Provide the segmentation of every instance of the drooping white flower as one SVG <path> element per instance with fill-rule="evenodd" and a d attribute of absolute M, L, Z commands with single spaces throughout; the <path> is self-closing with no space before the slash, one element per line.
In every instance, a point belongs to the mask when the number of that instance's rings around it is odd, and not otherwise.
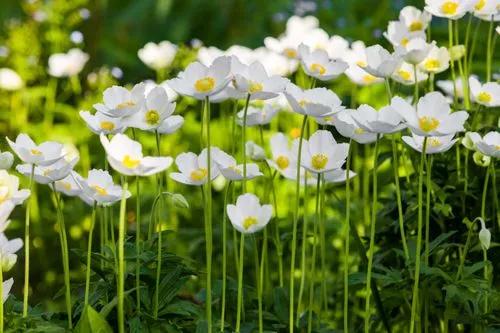
<path fill-rule="evenodd" d="M 5 170 L 0 170 L 0 204 L 6 201 L 10 201 L 16 205 L 22 204 L 30 195 L 30 190 L 24 189 L 19 190 L 19 179 L 17 176 L 11 175 Z"/>
<path fill-rule="evenodd" d="M 266 154 L 263 148 L 252 141 L 247 141 L 246 144 L 246 153 L 249 158 L 255 161 L 264 161 L 266 158 Z"/>
<path fill-rule="evenodd" d="M 413 65 L 416 65 L 420 63 L 426 58 L 433 47 L 435 47 L 435 42 L 429 43 L 426 42 L 425 38 L 419 38 L 414 38 L 409 40 L 406 44 L 398 46 L 397 51 L 404 60 L 405 61 Z"/>
<path fill-rule="evenodd" d="M 7 139 L 9 146 L 24 163 L 39 165 L 50 165 L 64 158 L 63 145 L 57 142 L 47 141 L 39 145 L 35 144 L 31 138 L 26 134 L 23 133 L 18 135 L 15 142 L 12 142 L 8 137 Z"/>
<path fill-rule="evenodd" d="M 347 138 L 350 138 L 357 142 L 361 144 L 365 144 L 373 142 L 377 139 L 377 134 L 367 131 L 359 126 L 359 124 L 355 122 L 352 116 L 356 110 L 348 109 L 341 112 L 335 116 L 334 125 L 338 132 L 343 136 Z"/>
<path fill-rule="evenodd" d="M 49 70 L 48 70 L 50 75 L 56 77 L 69 77 L 74 76 L 80 73 L 85 65 L 89 58 L 88 54 L 77 48 L 73 48 L 66 53 L 57 53 L 50 56 L 48 60 Z"/>
<path fill-rule="evenodd" d="M 336 169 L 340 169 L 345 162 L 348 154 L 349 144 L 343 143 L 337 143 L 330 131 L 323 130 L 319 130 L 312 134 L 308 141 L 304 139 L 303 144 L 301 158 L 301 166 L 313 173 L 322 173 L 331 171 Z M 298 140 L 294 140 L 294 145 L 298 144 Z"/>
<path fill-rule="evenodd" d="M 166 68 L 171 65 L 171 64 L 174 59 L 177 52 L 177 46 L 168 41 L 163 41 L 157 44 L 152 42 L 148 42 L 145 46 L 138 51 L 138 56 L 142 62 L 152 69 L 156 70 L 160 70 Z"/>
<path fill-rule="evenodd" d="M 175 162 L 179 171 L 170 173 L 170 177 L 176 181 L 188 185 L 200 186 L 204 184 L 208 181 L 207 149 L 205 147 L 198 156 L 193 152 L 181 153 L 176 157 Z M 215 164 L 214 157 L 219 149 L 215 147 L 211 147 L 211 157 L 210 170 L 211 180 L 215 179 L 220 173 L 216 163 Z"/>
<path fill-rule="evenodd" d="M 404 61 L 399 68 L 393 73 L 392 78 L 394 80 L 405 85 L 415 85 L 415 73 L 414 66 Z M 417 68 L 417 76 L 418 82 L 425 81 L 428 77 L 428 75 Z"/>
<path fill-rule="evenodd" d="M 417 30 L 413 31 L 408 28 L 404 22 L 398 21 L 390 21 L 387 28 L 387 31 L 383 33 L 384 37 L 396 48 L 397 47 L 406 45 L 411 39 L 418 38 L 425 38 L 425 32 L 422 30 Z"/>
<path fill-rule="evenodd" d="M 376 77 L 385 78 L 390 77 L 399 66 L 402 61 L 398 53 L 391 53 L 378 44 L 366 48 L 367 65 L 362 69 Z"/>
<path fill-rule="evenodd" d="M 274 117 L 280 110 L 274 107 L 270 104 L 265 104 L 261 107 L 249 105 L 247 111 L 247 113 L 246 126 L 266 125 L 270 123 Z M 237 118 L 236 120 L 239 125 L 243 125 L 244 111 L 243 109 L 237 113 Z"/>
<path fill-rule="evenodd" d="M 304 115 L 309 115 L 313 117 L 322 117 L 340 112 L 345 108 L 342 104 L 342 102 L 338 96 L 331 90 L 324 88 L 318 88 L 303 90 L 297 86 L 291 83 L 289 83 L 286 88 L 284 94 L 294 112 Z"/>
<path fill-rule="evenodd" d="M 491 232 L 486 228 L 484 220 L 482 218 L 478 218 L 481 224 L 481 230 L 480 230 L 478 235 L 481 246 L 484 250 L 488 250 L 490 246 L 491 242 Z"/>
<path fill-rule="evenodd" d="M 389 105 L 378 110 L 366 104 L 362 104 L 357 110 L 351 113 L 351 116 L 358 125 L 363 129 L 369 132 L 376 133 L 389 134 L 397 132 L 405 128 L 405 124 L 403 123 L 403 119 L 395 109 Z"/>
<path fill-rule="evenodd" d="M 131 139 L 127 136 L 123 134 L 117 134 L 109 141 L 105 135 L 101 134 L 100 136 L 100 140 L 106 152 L 107 158 L 112 168 L 124 175 L 130 176 L 134 175 L 139 176 L 149 176 L 163 171 L 172 165 L 173 159 L 170 157 L 152 157 L 148 156 L 144 157 L 142 151 L 142 145 L 138 142 Z"/>
<path fill-rule="evenodd" d="M 270 139 L 271 151 L 272 158 L 267 160 L 268 164 L 283 175 L 286 178 L 292 179 L 296 177 L 297 168 L 297 155 L 291 148 L 288 140 L 283 133 L 279 133 L 274 134 Z"/>
<path fill-rule="evenodd" d="M 232 60 L 232 69 L 234 76 L 234 86 L 237 91 L 245 95 L 250 95 L 250 99 L 263 100 L 276 97 L 283 91 L 288 80 L 278 76 L 269 76 L 262 64 L 258 62 L 254 62 L 247 66 L 238 61 L 235 57 Z"/>
<path fill-rule="evenodd" d="M 233 181 L 238 181 L 244 179 L 244 168 L 243 164 L 237 164 L 236 159 L 228 154 L 221 150 L 216 150 L 213 158 L 221 174 L 227 179 Z M 258 165 L 254 163 L 246 163 L 246 179 L 253 179 L 259 176 L 263 175 L 260 171 Z"/>
<path fill-rule="evenodd" d="M 453 139 L 454 133 L 449 135 L 441 136 L 433 136 L 427 137 L 426 154 L 431 154 L 442 153 L 448 151 L 455 143 L 459 139 Z M 421 153 L 423 149 L 424 141 L 425 136 L 420 136 L 412 133 L 412 136 L 403 136 L 402 140 L 412 148 L 417 151 Z"/>
<path fill-rule="evenodd" d="M 0 68 L 0 89 L 6 90 L 9 91 L 13 91 L 21 89 L 24 85 L 24 82 L 17 72 L 9 68 Z"/>
<path fill-rule="evenodd" d="M 7 272 L 13 267 L 17 260 L 17 256 L 16 253 L 21 249 L 23 245 L 23 241 L 19 238 L 8 240 L 4 233 L 0 233 L 0 262 L 1 268 L 3 272 Z"/>
<path fill-rule="evenodd" d="M 257 232 L 263 229 L 269 222 L 272 216 L 273 210 L 271 205 L 261 205 L 258 198 L 254 194 L 246 193 L 237 197 L 236 205 L 231 204 L 227 205 L 227 214 L 234 228 L 240 232 L 245 234 L 249 234 Z"/>
<path fill-rule="evenodd" d="M 407 125 L 413 133 L 423 136 L 440 136 L 457 133 L 465 130 L 463 126 L 469 115 L 466 111 L 451 112 L 451 108 L 446 99 L 440 92 L 431 92 L 420 98 L 416 108 L 400 97 L 394 97 L 391 102 L 391 106 L 398 111 L 401 116 L 405 119 Z"/>
<path fill-rule="evenodd" d="M 492 131 L 481 137 L 480 133 L 474 132 L 467 132 L 465 138 L 469 140 L 463 142 L 466 147 L 470 149 L 474 149 L 479 151 L 484 155 L 496 158 L 500 158 L 500 133 L 497 131 Z"/>
<path fill-rule="evenodd" d="M 476 77 L 470 77 L 469 80 L 470 94 L 473 100 L 477 103 L 487 107 L 496 107 L 500 106 L 500 85 L 496 82 L 489 82 L 482 85 Z"/>
<path fill-rule="evenodd" d="M 144 107 L 145 101 L 145 84 L 142 83 L 137 84 L 130 90 L 120 86 L 113 86 L 105 90 L 103 94 L 103 104 L 99 103 L 94 105 L 94 108 L 98 111 L 110 117 L 127 117 L 140 111 Z"/>
<path fill-rule="evenodd" d="M 399 16 L 399 21 L 403 23 L 407 28 L 410 32 L 422 31 L 426 30 L 432 18 L 432 16 L 429 12 L 420 10 L 412 6 L 406 6 L 401 9 Z"/>
<path fill-rule="evenodd" d="M 312 51 L 309 47 L 301 43 L 298 48 L 299 57 L 303 68 L 307 75 L 308 75 L 322 81 L 328 81 L 334 79 L 344 72 L 348 68 L 348 64 L 342 60 L 331 60 L 327 52 L 320 49 Z"/>
<path fill-rule="evenodd" d="M 80 111 L 79 113 L 80 117 L 84 120 L 88 128 L 94 133 L 99 135 L 101 134 L 112 134 L 121 133 L 125 131 L 127 127 L 122 118 L 114 117 L 110 117 L 98 111 L 94 115 L 87 111 Z"/>
<path fill-rule="evenodd" d="M 99 205 L 110 205 L 121 200 L 124 194 L 121 186 L 114 184 L 113 180 L 108 171 L 97 169 L 90 170 L 86 179 L 82 178 L 76 178 L 76 179 L 84 194 L 93 201 L 94 201 Z M 129 198 L 131 195 L 129 191 L 125 191 L 125 198 Z"/>
<path fill-rule="evenodd" d="M 425 72 L 430 73 L 434 73 L 434 74 L 443 72 L 449 68 L 450 56 L 448 49 L 445 47 L 438 47 L 434 44 L 431 49 L 423 61 L 418 65 L 419 69 Z"/>
<path fill-rule="evenodd" d="M 28 164 L 17 165 L 16 170 L 20 173 L 28 177 L 34 176 L 32 177 L 37 183 L 44 184 L 51 184 L 68 176 L 80 158 L 77 157 L 70 160 L 63 158 L 52 164 L 43 166 L 41 165 L 35 166 L 33 176 L 32 173 L 32 165 Z"/>
<path fill-rule="evenodd" d="M 0 170 L 6 170 L 11 168 L 13 164 L 14 160 L 14 158 L 13 154 L 7 151 L 3 152 L 0 152 Z"/>
<path fill-rule="evenodd" d="M 179 73 L 178 77 L 168 81 L 169 86 L 179 94 L 193 97 L 200 100 L 204 99 L 208 96 L 213 96 L 225 88 L 231 79 L 230 73 L 231 65 L 231 61 L 229 57 L 219 57 L 208 67 L 198 62 L 191 63 L 183 72 Z"/>
<path fill-rule="evenodd" d="M 13 278 L 10 278 L 5 281 L 3 281 L 2 286 L 2 292 L 3 290 L 2 297 L 2 301 L 5 303 L 9 295 L 14 282 Z"/>
<path fill-rule="evenodd" d="M 425 10 L 435 16 L 440 17 L 456 20 L 462 18 L 467 12 L 471 11 L 474 4 L 476 0 L 425 0 L 426 5 Z"/>

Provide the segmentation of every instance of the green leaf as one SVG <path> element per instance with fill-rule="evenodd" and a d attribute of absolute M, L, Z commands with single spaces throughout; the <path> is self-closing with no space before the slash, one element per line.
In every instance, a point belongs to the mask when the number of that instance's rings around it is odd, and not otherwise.
<path fill-rule="evenodd" d="M 79 321 L 74 329 L 74 333 L 111 333 L 114 332 L 103 316 L 96 311 L 90 306 L 86 306 Z"/>

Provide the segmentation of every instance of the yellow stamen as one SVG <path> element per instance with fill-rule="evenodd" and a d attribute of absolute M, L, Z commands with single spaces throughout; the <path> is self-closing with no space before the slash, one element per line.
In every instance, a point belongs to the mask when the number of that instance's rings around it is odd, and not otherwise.
<path fill-rule="evenodd" d="M 111 131 L 115 128 L 115 124 L 113 122 L 109 121 L 102 121 L 100 124 L 100 128 L 107 131 Z"/>
<path fill-rule="evenodd" d="M 62 187 L 68 191 L 71 190 L 72 187 L 70 183 L 65 181 L 62 181 L 61 183 Z"/>
<path fill-rule="evenodd" d="M 314 63 L 310 65 L 310 71 L 314 73 L 319 73 L 317 74 L 324 75 L 326 72 L 326 68 L 320 64 L 316 63 Z"/>
<path fill-rule="evenodd" d="M 30 151 L 32 155 L 34 155 L 38 156 L 42 155 L 42 152 L 40 150 L 36 149 L 31 149 Z"/>
<path fill-rule="evenodd" d="M 355 129 L 354 132 L 356 134 L 360 135 L 365 133 L 366 132 L 363 128 L 359 128 L 359 127 Z"/>
<path fill-rule="evenodd" d="M 328 162 L 328 158 L 326 155 L 322 154 L 316 154 L 312 156 L 311 163 L 313 168 L 317 170 L 321 170 L 325 168 L 325 167 Z"/>
<path fill-rule="evenodd" d="M 419 126 L 421 130 L 425 132 L 429 132 L 434 130 L 438 127 L 440 123 L 439 120 L 433 117 L 430 117 L 424 116 L 419 118 Z"/>
<path fill-rule="evenodd" d="M 200 181 L 204 180 L 207 176 L 208 174 L 208 170 L 204 168 L 200 168 L 191 172 L 190 177 L 193 181 Z"/>
<path fill-rule="evenodd" d="M 303 99 L 299 101 L 299 105 L 302 107 L 304 107 L 310 102 L 307 100 Z"/>
<path fill-rule="evenodd" d="M 485 5 L 486 5 L 486 1 L 484 0 L 481 0 L 477 1 L 477 2 L 474 7 L 476 11 L 478 11 L 482 10 Z"/>
<path fill-rule="evenodd" d="M 159 113 L 155 110 L 150 110 L 146 112 L 145 116 L 145 120 L 147 124 L 152 125 L 156 125 L 159 123 L 160 117 Z"/>
<path fill-rule="evenodd" d="M 434 147 L 438 147 L 442 145 L 441 141 L 437 138 L 430 138 L 429 141 L 430 146 Z"/>
<path fill-rule="evenodd" d="M 299 138 L 301 134 L 301 132 L 300 128 L 294 127 L 296 128 L 292 128 L 289 133 L 293 140 L 294 139 Z"/>
<path fill-rule="evenodd" d="M 121 103 L 116 106 L 116 109 L 121 110 L 126 108 L 135 106 L 137 104 L 133 101 L 129 100 L 130 101 L 126 101 Z"/>
<path fill-rule="evenodd" d="M 0 203 L 6 200 L 9 196 L 9 188 L 6 186 L 0 186 Z"/>
<path fill-rule="evenodd" d="M 441 65 L 439 60 L 434 58 L 429 58 L 431 59 L 426 60 L 424 64 L 424 68 L 428 71 L 430 71 L 430 72 L 438 70 L 440 66 Z"/>
<path fill-rule="evenodd" d="M 360 60 L 355 63 L 360 67 L 363 68 L 367 66 L 367 63 L 364 61 Z"/>
<path fill-rule="evenodd" d="M 422 30 L 423 26 L 423 23 L 420 21 L 414 21 L 410 24 L 409 29 L 409 31 L 413 32 Z"/>
<path fill-rule="evenodd" d="M 122 161 L 122 164 L 127 168 L 131 169 L 136 168 L 140 163 L 140 161 L 141 160 L 132 158 L 130 155 L 125 155 Z"/>
<path fill-rule="evenodd" d="M 263 90 L 263 85 L 261 83 L 257 82 L 251 81 L 249 85 L 249 93 L 254 93 L 259 92 Z"/>
<path fill-rule="evenodd" d="M 205 93 L 209 92 L 214 89 L 215 85 L 215 79 L 211 77 L 205 77 L 201 79 L 200 79 L 195 82 L 194 87 L 196 91 L 201 93 Z"/>
<path fill-rule="evenodd" d="M 295 49 L 291 48 L 286 48 L 283 52 L 285 56 L 287 56 L 289 58 L 297 58 L 297 51 Z"/>
<path fill-rule="evenodd" d="M 403 70 L 398 70 L 398 74 L 402 79 L 406 81 L 410 81 L 411 79 L 411 73 L 409 71 Z"/>
<path fill-rule="evenodd" d="M 99 195 L 103 196 L 108 194 L 107 190 L 104 188 L 100 186 L 96 185 L 92 186 L 92 187 L 97 193 Z"/>
<path fill-rule="evenodd" d="M 276 162 L 277 166 L 281 169 L 286 169 L 289 165 L 290 162 L 289 159 L 285 156 L 282 155 L 277 157 Z"/>
<path fill-rule="evenodd" d="M 453 15 L 456 14 L 459 4 L 457 2 L 451 1 L 447 1 L 443 3 L 441 7 L 441 11 L 445 14 L 449 15 Z"/>
<path fill-rule="evenodd" d="M 229 169 L 230 169 L 236 173 L 240 175 L 242 174 L 242 171 L 236 166 L 230 166 Z"/>
<path fill-rule="evenodd" d="M 367 74 L 363 76 L 362 81 L 367 84 L 373 83 L 376 79 L 373 75 L 369 74 Z"/>
<path fill-rule="evenodd" d="M 487 92 L 483 91 L 478 94 L 477 99 L 478 101 L 483 103 L 487 103 L 491 102 L 492 98 L 491 94 Z"/>
<path fill-rule="evenodd" d="M 257 224 L 258 222 L 256 218 L 254 217 L 246 217 L 244 221 L 243 222 L 243 226 L 245 230 L 247 230 L 252 226 Z"/>
<path fill-rule="evenodd" d="M 402 46 L 406 46 L 408 44 L 409 40 L 407 37 L 405 37 L 401 39 L 400 43 Z"/>

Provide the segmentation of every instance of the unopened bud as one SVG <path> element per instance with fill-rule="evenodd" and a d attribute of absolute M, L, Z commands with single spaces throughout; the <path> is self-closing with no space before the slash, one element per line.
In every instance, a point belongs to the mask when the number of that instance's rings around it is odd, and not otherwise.
<path fill-rule="evenodd" d="M 491 161 L 491 157 L 486 155 L 483 155 L 481 152 L 477 151 L 473 154 L 473 159 L 476 165 L 483 167 L 487 167 L 489 166 Z"/>
<path fill-rule="evenodd" d="M 462 58 L 465 54 L 465 52 L 466 50 L 464 45 L 454 45 L 456 46 L 452 46 L 449 50 L 450 57 L 452 61 L 457 61 Z"/>

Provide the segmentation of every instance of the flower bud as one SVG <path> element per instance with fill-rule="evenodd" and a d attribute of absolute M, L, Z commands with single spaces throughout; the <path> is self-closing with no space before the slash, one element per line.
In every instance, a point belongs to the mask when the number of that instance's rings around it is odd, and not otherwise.
<path fill-rule="evenodd" d="M 473 159 L 476 165 L 483 167 L 487 167 L 489 166 L 491 161 L 491 157 L 486 155 L 484 155 L 478 151 L 476 151 L 473 155 Z"/>
<path fill-rule="evenodd" d="M 14 161 L 14 158 L 12 153 L 8 152 L 2 152 L 4 153 L 0 153 L 0 170 L 5 170 L 10 169 Z"/>
<path fill-rule="evenodd" d="M 483 249 L 486 250 L 488 250 L 490 246 L 491 240 L 491 234 L 490 232 L 485 226 L 484 220 L 482 218 L 478 218 L 481 224 L 481 229 L 479 233 L 479 240 Z"/>
<path fill-rule="evenodd" d="M 460 44 L 461 45 L 456 45 L 451 47 L 449 50 L 450 57 L 452 61 L 457 61 L 462 58 L 465 54 L 465 46 Z"/>

